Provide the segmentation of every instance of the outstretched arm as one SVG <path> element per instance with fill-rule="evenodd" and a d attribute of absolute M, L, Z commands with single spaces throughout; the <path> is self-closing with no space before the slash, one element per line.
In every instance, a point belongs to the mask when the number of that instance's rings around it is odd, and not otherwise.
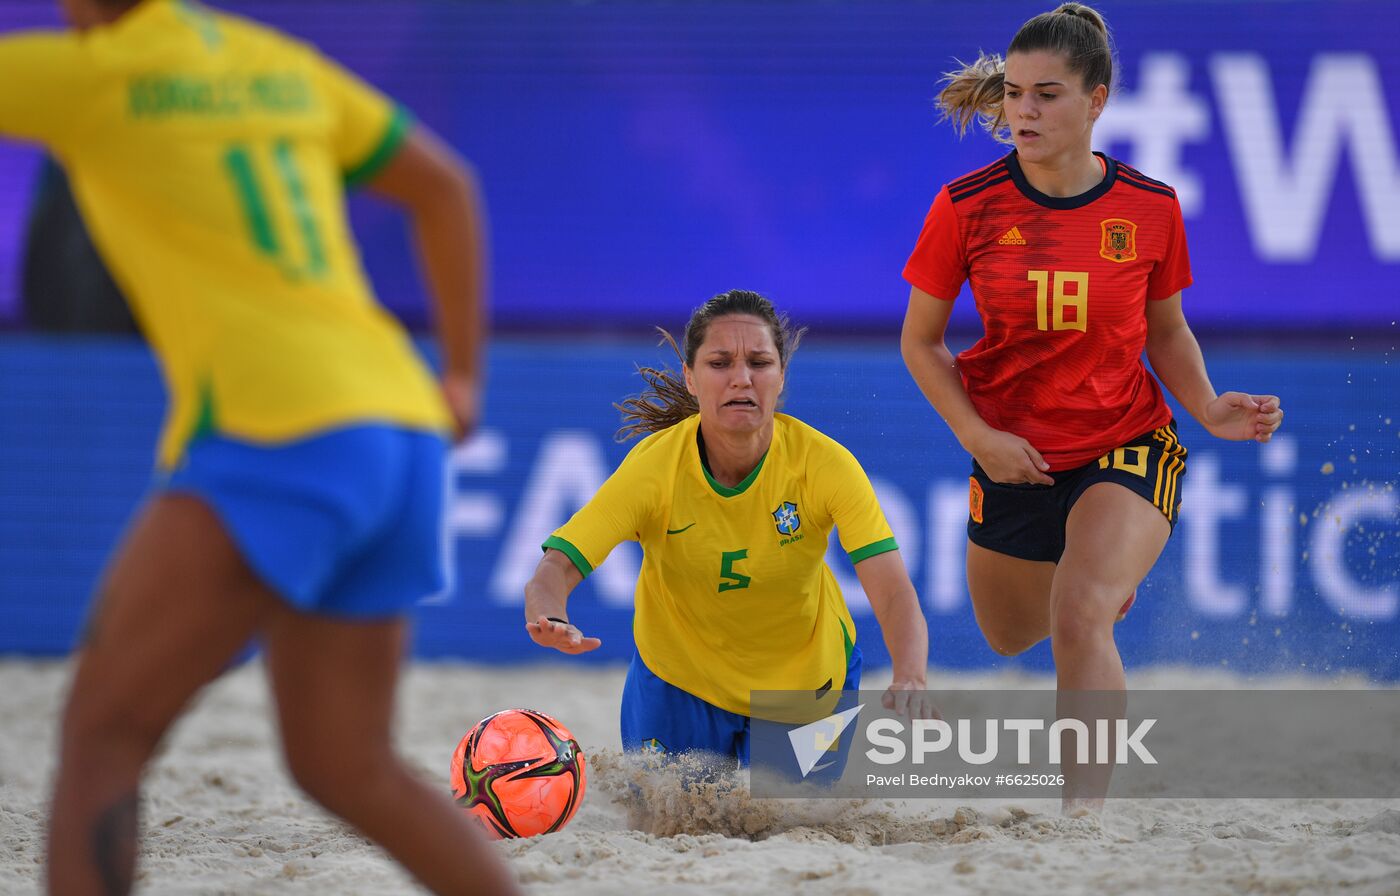
<path fill-rule="evenodd" d="M 397 153 L 367 185 L 371 191 L 403 205 L 412 219 L 420 259 L 435 309 L 437 334 L 443 355 L 442 387 L 460 439 L 471 433 L 479 418 L 482 382 L 482 344 L 485 327 L 485 226 L 479 187 L 471 167 L 450 147 L 423 125 L 415 125 Z"/>
<path fill-rule="evenodd" d="M 583 575 L 574 564 L 563 552 L 551 548 L 546 550 L 535 572 L 525 587 L 525 612 L 527 632 L 536 643 L 570 654 L 587 652 L 601 646 L 601 639 L 584 637 L 580 629 L 570 622 L 556 621 L 569 619 L 566 609 L 568 596 L 583 579 Z"/>
<path fill-rule="evenodd" d="M 927 627 L 917 596 L 899 552 L 895 550 L 874 555 L 855 564 L 855 570 L 878 621 L 893 664 L 893 680 L 882 700 L 884 707 L 913 718 L 936 717 L 936 710 L 925 692 L 928 651 Z"/>
<path fill-rule="evenodd" d="M 1231 392 L 1217 395 L 1207 373 L 1201 350 L 1182 313 L 1181 296 L 1180 291 L 1169 298 L 1147 303 L 1147 356 L 1153 370 L 1164 385 L 1185 409 L 1213 436 L 1230 440 L 1267 442 L 1282 423 L 1283 414 L 1278 396 Z"/>

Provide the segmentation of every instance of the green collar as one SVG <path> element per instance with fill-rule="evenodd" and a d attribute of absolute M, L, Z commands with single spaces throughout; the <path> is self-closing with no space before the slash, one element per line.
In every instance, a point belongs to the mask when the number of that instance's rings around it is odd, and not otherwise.
<path fill-rule="evenodd" d="M 722 484 L 715 479 L 708 468 L 707 457 L 702 433 L 697 426 L 696 435 L 696 445 L 703 475 L 710 486 L 719 495 L 726 498 L 737 496 L 747 490 L 757 478 L 771 449 L 771 442 L 769 449 L 765 451 L 752 471 L 736 486 L 731 488 Z"/>
<path fill-rule="evenodd" d="M 732 497 L 741 494 L 749 488 L 758 476 L 764 464 L 768 452 L 766 451 L 752 471 L 736 486 L 732 488 L 723 485 L 714 478 L 704 463 L 702 463 L 702 471 L 708 483 L 716 493 L 723 497 Z"/>

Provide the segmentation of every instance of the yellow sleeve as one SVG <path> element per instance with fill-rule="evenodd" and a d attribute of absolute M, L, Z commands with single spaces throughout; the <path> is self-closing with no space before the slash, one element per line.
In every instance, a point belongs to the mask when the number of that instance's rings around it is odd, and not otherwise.
<path fill-rule="evenodd" d="M 315 69 L 316 84 L 329 106 L 333 122 L 331 146 L 347 184 L 352 186 L 371 180 L 393 156 L 407 135 L 413 120 L 408 112 L 385 95 L 334 61 L 317 55 Z"/>
<path fill-rule="evenodd" d="M 542 548 L 559 550 L 567 556 L 585 577 L 603 562 L 616 545 L 627 540 L 640 540 L 642 528 L 648 517 L 659 509 L 658 481 L 655 475 L 647 472 L 646 468 L 654 464 L 638 457 L 645 442 L 634 448 L 588 503 L 543 543 Z"/>
<path fill-rule="evenodd" d="M 898 549 L 891 529 L 880 507 L 872 485 L 856 458 L 845 448 L 833 442 L 831 454 L 825 459 L 828 467 L 817 480 L 825 486 L 827 507 L 838 532 L 840 543 L 854 564 L 871 556 Z"/>
<path fill-rule="evenodd" d="M 98 75 L 90 50 L 76 34 L 59 31 L 30 31 L 0 38 L 0 134 L 41 143 L 60 149 L 71 143 L 86 121 L 84 111 L 97 87 Z"/>

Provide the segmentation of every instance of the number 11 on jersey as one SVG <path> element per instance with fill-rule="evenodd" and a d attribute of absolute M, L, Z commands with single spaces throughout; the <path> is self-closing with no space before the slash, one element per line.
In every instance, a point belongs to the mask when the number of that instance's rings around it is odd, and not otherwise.
<path fill-rule="evenodd" d="M 250 148 L 242 143 L 228 146 L 224 155 L 225 172 L 232 181 L 244 216 L 249 235 L 257 251 L 278 265 L 289 280 L 324 278 L 327 272 L 325 251 L 314 209 L 307 195 L 304 179 L 296 160 L 292 143 L 288 140 L 278 140 L 270 146 L 277 183 L 291 212 L 304 247 L 305 264 L 296 264 L 283 241 L 279 240 L 273 221 L 273 213 L 268 194 L 257 176 Z"/>

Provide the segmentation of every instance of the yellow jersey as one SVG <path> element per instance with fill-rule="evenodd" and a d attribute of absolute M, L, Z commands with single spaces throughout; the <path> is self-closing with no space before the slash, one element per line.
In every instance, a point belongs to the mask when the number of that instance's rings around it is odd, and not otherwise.
<path fill-rule="evenodd" d="M 45 144 L 66 167 L 83 218 L 161 363 L 171 401 L 158 453 L 161 466 L 176 465 L 190 437 L 206 428 L 249 441 L 275 443 L 358 422 L 381 422 L 413 428 L 444 430 L 450 419 L 433 379 L 401 327 L 374 300 L 349 229 L 344 200 L 345 183 L 371 177 L 399 147 L 408 126 L 406 114 L 379 93 L 308 46 L 259 24 L 179 0 L 145 0 L 111 25 L 82 32 L 29 31 L 0 40 L 0 133 Z"/>
<path fill-rule="evenodd" d="M 770 449 L 745 481 L 730 489 L 715 481 L 702 464 L 697 441 L 699 415 L 643 439 L 585 506 L 543 544 L 566 554 L 585 577 L 623 540 L 638 540 L 644 553 L 635 596 L 634 636 L 641 659 L 659 678 L 722 709 L 749 716 L 751 690 L 841 690 L 856 628 L 824 556 L 833 526 L 853 563 L 897 547 L 866 474 L 848 449 L 791 416 L 777 414 Z"/>

